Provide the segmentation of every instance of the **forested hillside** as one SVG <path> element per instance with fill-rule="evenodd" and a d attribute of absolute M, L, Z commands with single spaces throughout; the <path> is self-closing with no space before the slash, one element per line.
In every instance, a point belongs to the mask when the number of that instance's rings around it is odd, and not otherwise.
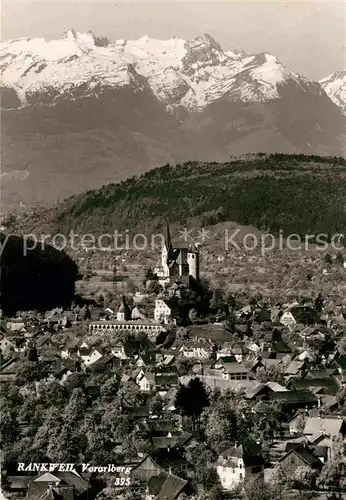
<path fill-rule="evenodd" d="M 19 230 L 32 231 L 67 232 L 72 229 L 88 233 L 99 234 L 118 229 L 137 229 L 143 232 L 160 229 L 167 218 L 170 223 L 184 225 L 191 219 L 204 226 L 226 221 L 233 221 L 243 225 L 253 225 L 261 229 L 277 232 L 281 229 L 284 234 L 295 233 L 324 233 L 331 234 L 344 231 L 346 223 L 346 160 L 342 158 L 277 154 L 258 154 L 224 163 L 211 163 L 189 162 L 174 166 L 167 165 L 149 172 L 137 178 L 132 178 L 119 184 L 110 184 L 99 189 L 69 199 L 50 210 L 37 211 L 22 221 Z"/>

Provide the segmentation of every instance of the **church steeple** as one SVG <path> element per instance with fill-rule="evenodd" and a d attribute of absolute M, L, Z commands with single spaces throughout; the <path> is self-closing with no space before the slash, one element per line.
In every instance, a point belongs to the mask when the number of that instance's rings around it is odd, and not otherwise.
<path fill-rule="evenodd" d="M 167 257 L 167 263 L 173 259 L 174 257 L 174 251 L 171 238 L 169 224 L 167 221 L 166 226 L 164 232 L 164 245 L 166 249 Z"/>
<path fill-rule="evenodd" d="M 164 233 L 165 245 L 169 253 L 172 249 L 172 245 L 170 231 L 169 224 L 167 220 Z"/>

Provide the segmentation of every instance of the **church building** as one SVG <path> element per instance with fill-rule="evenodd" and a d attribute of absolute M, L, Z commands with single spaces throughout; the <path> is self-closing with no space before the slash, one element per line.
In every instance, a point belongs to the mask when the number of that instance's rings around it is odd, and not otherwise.
<path fill-rule="evenodd" d="M 159 266 L 154 269 L 154 272 L 158 277 L 160 285 L 164 286 L 169 283 L 180 281 L 187 285 L 191 284 L 191 280 L 199 281 L 199 253 L 197 248 L 193 243 L 189 246 L 177 246 L 173 247 L 170 234 L 169 226 L 167 224 L 165 235 L 165 239 L 161 254 L 161 261 Z"/>

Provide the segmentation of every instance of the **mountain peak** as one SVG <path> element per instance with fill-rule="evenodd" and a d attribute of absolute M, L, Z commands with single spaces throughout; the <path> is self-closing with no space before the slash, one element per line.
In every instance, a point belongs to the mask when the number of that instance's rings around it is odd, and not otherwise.
<path fill-rule="evenodd" d="M 71 28 L 64 32 L 62 39 L 72 39 L 76 40 L 78 36 L 78 34 L 75 29 Z"/>
<path fill-rule="evenodd" d="M 197 48 L 195 49 L 199 49 L 204 46 L 207 49 L 222 52 L 222 48 L 218 42 L 209 34 L 203 34 L 205 35 L 198 36 L 189 41 L 187 41 L 188 46 L 192 49 Z"/>
<path fill-rule="evenodd" d="M 334 103 L 341 108 L 342 112 L 346 115 L 346 69 L 340 69 L 323 79 L 319 83 L 323 89 Z"/>

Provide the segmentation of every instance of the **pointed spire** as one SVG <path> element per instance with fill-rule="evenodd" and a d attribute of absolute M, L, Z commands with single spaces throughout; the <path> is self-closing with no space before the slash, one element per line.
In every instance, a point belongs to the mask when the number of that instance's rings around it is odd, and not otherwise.
<path fill-rule="evenodd" d="M 199 253 L 198 246 L 199 248 L 199 244 L 198 242 L 196 243 L 193 241 L 189 246 L 189 251 L 195 253 Z"/>
<path fill-rule="evenodd" d="M 169 224 L 167 220 L 166 225 L 166 227 L 164 232 L 165 244 L 168 251 L 169 251 L 172 249 L 172 245 L 170 231 Z"/>

